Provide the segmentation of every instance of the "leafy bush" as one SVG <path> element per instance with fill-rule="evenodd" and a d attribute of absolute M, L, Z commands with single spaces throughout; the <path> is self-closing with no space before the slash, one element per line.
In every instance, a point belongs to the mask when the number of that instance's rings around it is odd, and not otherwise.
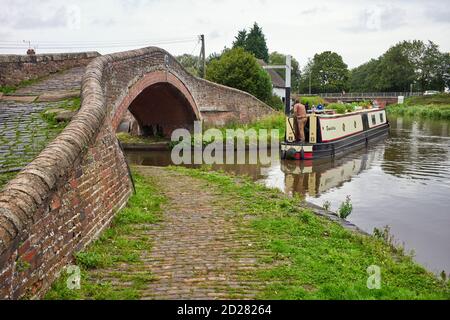
<path fill-rule="evenodd" d="M 272 96 L 268 102 L 266 103 L 270 106 L 276 110 L 282 111 L 285 109 L 285 105 L 281 99 L 281 98 L 276 95 L 272 95 Z"/>
<path fill-rule="evenodd" d="M 302 104 L 306 105 L 307 102 L 311 108 L 313 105 L 316 106 L 320 104 L 324 105 L 326 103 L 324 99 L 318 96 L 308 96 L 304 97 L 300 97 L 302 98 L 300 100 Z"/>
<path fill-rule="evenodd" d="M 356 110 L 356 105 L 350 104 L 336 103 L 332 103 L 327 106 L 327 109 L 335 110 L 337 114 L 344 114 L 348 112 L 352 112 Z"/>
<path fill-rule="evenodd" d="M 272 98 L 272 83 L 269 75 L 257 62 L 256 58 L 250 53 L 240 47 L 236 47 L 223 53 L 219 59 L 211 61 L 207 68 L 206 74 L 206 78 L 211 81 L 227 86 L 248 92 L 268 104 Z"/>

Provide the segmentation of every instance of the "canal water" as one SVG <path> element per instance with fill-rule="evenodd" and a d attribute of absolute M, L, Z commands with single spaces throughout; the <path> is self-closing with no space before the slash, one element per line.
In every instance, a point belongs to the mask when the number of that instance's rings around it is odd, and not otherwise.
<path fill-rule="evenodd" d="M 375 228 L 390 227 L 391 232 L 398 244 L 403 245 L 407 251 L 414 251 L 416 261 L 435 273 L 445 272 L 450 273 L 450 130 L 448 121 L 427 120 L 396 117 L 390 117 L 391 127 L 390 138 L 339 159 L 303 162 L 283 161 L 278 160 L 267 166 L 259 165 L 217 165 L 215 168 L 247 176 L 270 187 L 277 188 L 288 194 L 300 193 L 310 202 L 320 206 L 327 202 L 331 202 L 331 208 L 336 211 L 347 196 L 351 196 L 354 210 L 348 220 L 371 234 Z M 171 165 L 170 152 L 127 152 L 127 159 L 133 164 L 160 166 Z"/>

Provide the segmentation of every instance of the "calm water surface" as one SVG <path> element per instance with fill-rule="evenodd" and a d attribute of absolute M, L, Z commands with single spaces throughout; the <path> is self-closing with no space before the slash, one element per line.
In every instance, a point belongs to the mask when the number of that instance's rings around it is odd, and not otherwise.
<path fill-rule="evenodd" d="M 450 143 L 449 122 L 441 121 L 390 117 L 392 127 L 390 137 L 386 140 L 338 159 L 305 162 L 275 161 L 271 166 L 251 165 L 223 165 L 215 167 L 231 172 L 248 175 L 270 187 L 278 188 L 288 194 L 299 193 L 305 196 L 308 201 L 321 206 L 327 201 L 331 202 L 333 210 L 337 210 L 348 194 L 352 199 L 354 210 L 349 220 L 371 234 L 375 228 L 382 228 L 388 225 L 398 243 L 403 244 L 407 250 L 414 250 L 417 261 L 432 271 L 438 273 L 444 270 L 450 274 Z M 144 165 L 163 166 L 171 164 L 169 152 L 130 152 L 126 154 L 131 163 Z"/>

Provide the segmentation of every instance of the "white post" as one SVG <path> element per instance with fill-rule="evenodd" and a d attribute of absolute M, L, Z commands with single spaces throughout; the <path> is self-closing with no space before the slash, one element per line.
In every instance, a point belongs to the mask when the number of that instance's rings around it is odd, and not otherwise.
<path fill-rule="evenodd" d="M 292 61 L 292 57 L 291 55 L 287 55 L 286 58 L 286 86 L 287 88 L 291 88 L 291 79 Z"/>

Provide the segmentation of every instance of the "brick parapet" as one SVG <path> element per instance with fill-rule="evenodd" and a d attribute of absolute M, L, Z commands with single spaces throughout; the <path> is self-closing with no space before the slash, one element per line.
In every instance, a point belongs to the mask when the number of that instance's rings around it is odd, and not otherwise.
<path fill-rule="evenodd" d="M 107 227 L 117 210 L 124 206 L 132 191 L 132 186 L 125 158 L 114 135 L 117 123 L 127 110 L 131 98 L 146 89 L 141 85 L 146 77 L 166 75 L 165 81 L 177 87 L 199 113 L 199 117 L 213 124 L 222 124 L 229 121 L 247 122 L 272 112 L 271 108 L 249 94 L 193 77 L 167 52 L 158 48 L 151 47 L 142 49 L 97 57 L 88 64 L 82 81 L 81 96 L 81 109 L 59 136 L 53 141 L 0 192 L 0 298 L 13 299 L 29 296 L 42 296 L 63 267 L 71 261 L 74 253 L 82 249 Z"/>

